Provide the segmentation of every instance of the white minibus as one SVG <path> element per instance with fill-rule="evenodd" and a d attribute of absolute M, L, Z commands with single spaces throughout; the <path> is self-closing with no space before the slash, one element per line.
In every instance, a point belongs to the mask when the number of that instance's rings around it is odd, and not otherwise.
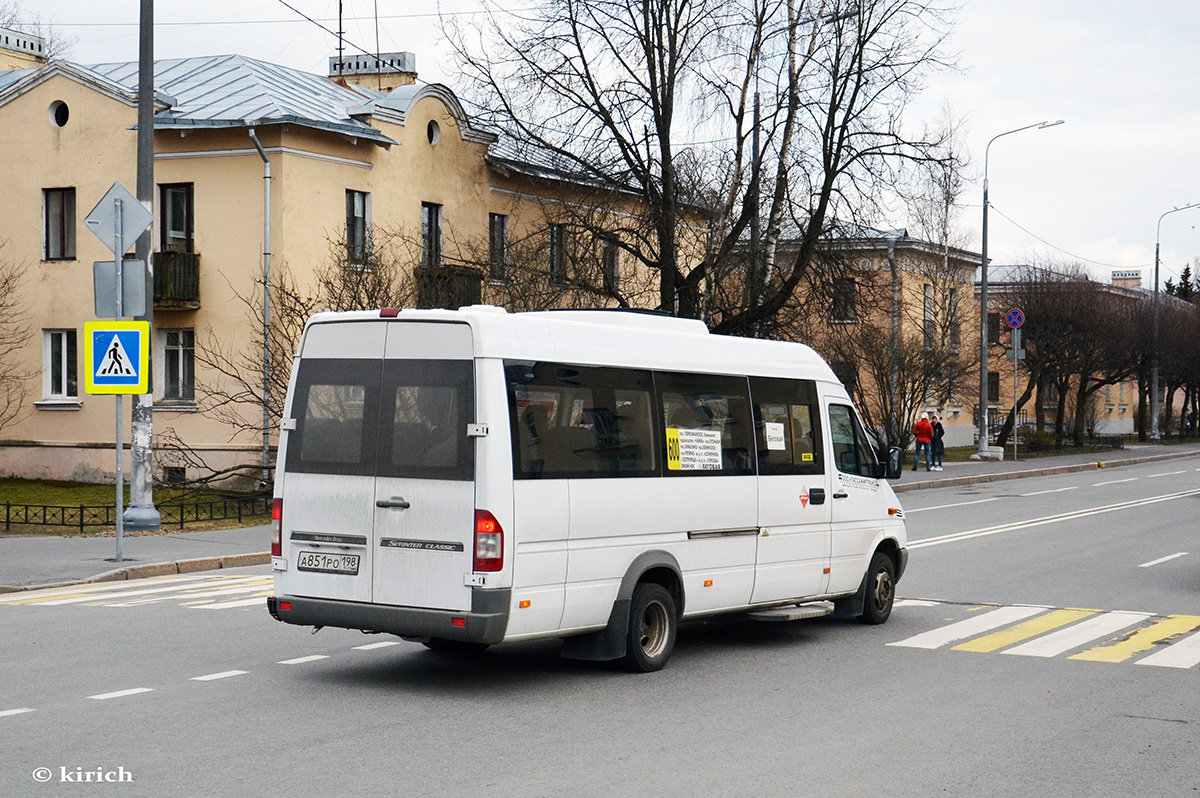
<path fill-rule="evenodd" d="M 286 623 L 394 634 L 436 649 L 470 650 L 507 642 L 562 637 L 564 657 L 621 661 L 632 671 L 654 671 L 667 663 L 680 621 L 741 611 L 763 619 L 811 616 L 812 602 L 831 602 L 834 613 L 874 624 L 886 622 L 907 558 L 904 512 L 886 479 L 900 476 L 899 449 L 879 464 L 846 391 L 827 364 L 807 345 L 710 335 L 703 322 L 630 311 L 576 310 L 511 313 L 489 306 L 453 310 L 395 310 L 320 313 L 308 321 L 293 366 L 281 428 L 274 505 L 272 616 Z"/>

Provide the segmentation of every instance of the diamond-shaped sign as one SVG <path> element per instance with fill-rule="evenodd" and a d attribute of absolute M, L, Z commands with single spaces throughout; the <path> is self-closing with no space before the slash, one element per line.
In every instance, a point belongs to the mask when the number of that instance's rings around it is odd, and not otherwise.
<path fill-rule="evenodd" d="M 130 192 L 117 181 L 84 220 L 86 226 L 119 258 L 134 244 L 137 239 L 153 220 L 153 214 Z M 120 242 L 115 242 L 116 230 L 116 200 L 121 200 Z M 120 249 L 113 249 L 115 243 Z"/>

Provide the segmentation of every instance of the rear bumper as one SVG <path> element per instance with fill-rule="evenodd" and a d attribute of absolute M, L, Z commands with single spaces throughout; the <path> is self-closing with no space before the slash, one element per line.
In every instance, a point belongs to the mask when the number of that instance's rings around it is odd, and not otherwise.
<path fill-rule="evenodd" d="M 445 611 L 281 595 L 269 597 L 267 603 L 270 614 L 279 621 L 302 626 L 326 626 L 392 634 L 408 637 L 425 637 L 491 644 L 502 642 L 506 631 L 511 597 L 511 589 L 476 589 L 472 590 L 472 609 L 468 612 Z M 454 619 L 462 619 L 463 625 L 454 625 Z"/>

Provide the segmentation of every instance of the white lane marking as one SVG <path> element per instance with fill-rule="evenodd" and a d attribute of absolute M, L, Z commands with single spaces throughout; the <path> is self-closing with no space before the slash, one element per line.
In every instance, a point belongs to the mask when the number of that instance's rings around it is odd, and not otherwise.
<path fill-rule="evenodd" d="M 109 594 L 101 596 L 94 595 L 76 596 L 37 602 L 42 606 L 54 606 L 115 599 L 152 594 L 156 594 L 184 590 L 180 595 L 186 597 L 192 594 L 185 592 L 195 586 L 172 585 L 167 587 L 149 588 Z M 218 584 L 231 585 L 252 581 L 258 581 L 264 584 L 263 577 L 256 576 L 254 577 L 243 577 L 227 580 Z M 212 586 L 207 584 L 205 588 Z"/>
<path fill-rule="evenodd" d="M 1013 523 L 949 534 L 910 542 L 908 547 L 910 550 L 960 541 L 1060 522 L 1113 512 L 1200 494 L 1200 488 L 1187 491 L 1128 501 L 1116 504 Z"/>
<path fill-rule="evenodd" d="M 1116 611 L 1089 618 L 1052 633 L 1000 652 L 1004 654 L 1049 658 L 1086 644 L 1092 641 L 1144 621 L 1153 616 L 1148 613 L 1141 613 Z"/>
<path fill-rule="evenodd" d="M 909 599 L 900 599 L 894 601 L 893 608 L 904 607 L 927 607 L 938 606 L 939 602 L 927 600 Z"/>
<path fill-rule="evenodd" d="M 175 600 L 190 600 L 217 596 L 234 595 L 253 592 L 262 592 L 269 582 L 239 587 L 225 588 L 196 592 L 182 593 L 175 595 L 163 595 L 126 602 L 106 604 L 111 607 L 128 607 Z"/>
<path fill-rule="evenodd" d="M 1200 633 L 1195 633 L 1174 644 L 1168 646 L 1145 658 L 1139 660 L 1134 664 L 1178 668 L 1190 668 L 1200 663 Z"/>
<path fill-rule="evenodd" d="M 991 498 L 930 507 L 914 509 L 905 509 L 905 514 L 910 515 L 915 513 L 950 508 L 978 504 L 996 501 L 998 497 L 991 497 Z"/>
<path fill-rule="evenodd" d="M 192 677 L 191 680 L 198 681 L 212 681 L 246 674 L 247 671 L 237 670 L 228 671 L 196 677 Z"/>
<path fill-rule="evenodd" d="M 1063 492 L 1077 489 L 1079 486 L 1071 486 L 1058 489 L 1053 489 L 1027 493 L 1019 494 L 1020 497 L 1026 497 L 1042 495 L 1046 494 Z"/>
<path fill-rule="evenodd" d="M 399 641 L 385 641 L 353 647 L 356 650 L 361 650 L 365 651 L 378 649 L 392 646 L 399 645 Z M 895 602 L 893 607 L 897 606 L 901 602 Z"/>
<path fill-rule="evenodd" d="M 1123 479 L 1117 480 L 1112 480 L 1104 482 L 1094 484 L 1093 487 L 1097 487 L 1115 484 L 1125 483 L 1134 481 L 1138 481 L 1139 478 L 1134 477 L 1132 478 Z"/>
<path fill-rule="evenodd" d="M 191 609 L 205 609 L 209 610 L 237 608 L 243 607 L 258 606 L 266 607 L 266 603 L 263 599 L 270 594 L 269 592 L 254 598 L 244 599 L 236 601 L 222 602 L 212 602 L 190 606 Z"/>
<path fill-rule="evenodd" d="M 892 646 L 931 649 L 935 649 L 952 642 L 966 638 L 1046 612 L 1046 608 L 1040 607 L 1009 606 L 1004 607 L 899 641 L 886 644 Z"/>
<path fill-rule="evenodd" d="M 328 655 L 311 655 L 278 662 L 278 664 L 291 665 L 307 663 L 328 658 Z"/>
<path fill-rule="evenodd" d="M 134 688 L 131 689 L 95 695 L 89 696 L 89 698 L 97 700 L 105 700 L 144 693 L 153 692 L 152 688 Z"/>
<path fill-rule="evenodd" d="M 77 596 L 81 594 L 128 590 L 134 580 L 119 580 L 96 585 L 84 585 L 59 588 L 49 588 L 18 591 L 0 596 L 0 603 L 15 603 L 59 596 Z M 210 574 L 197 575 L 158 577 L 135 580 L 142 585 L 161 585 L 165 583 L 176 584 L 178 588 L 186 586 L 178 583 L 203 580 L 234 580 L 243 581 L 248 577 L 214 577 Z"/>
<path fill-rule="evenodd" d="M 34 712 L 34 710 L 30 708 L 17 708 L 15 709 L 0 711 L 0 717 L 12 716 L 22 714 Z"/>
<path fill-rule="evenodd" d="M 1147 475 L 1146 478 L 1153 478 L 1181 474 L 1185 473 L 1184 469 L 1179 471 L 1167 472 L 1157 474 Z"/>
<path fill-rule="evenodd" d="M 1148 562 L 1139 565 L 1138 568 L 1147 568 L 1178 558 L 1188 555 L 1188 552 L 1181 552 L 1170 555 Z"/>

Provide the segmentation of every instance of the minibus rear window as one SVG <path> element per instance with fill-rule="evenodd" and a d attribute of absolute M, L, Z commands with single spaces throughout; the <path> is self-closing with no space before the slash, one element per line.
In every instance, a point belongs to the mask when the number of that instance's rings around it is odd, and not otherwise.
<path fill-rule="evenodd" d="M 469 480 L 474 478 L 474 441 L 466 435 L 468 424 L 474 421 L 473 363 L 469 360 L 452 361 L 387 359 L 384 363 L 378 475 L 424 479 Z"/>
<path fill-rule="evenodd" d="M 378 415 L 379 361 L 327 359 L 308 359 L 302 361 L 298 370 L 292 412 L 297 422 L 296 429 L 290 433 L 286 467 L 293 472 L 360 475 L 374 475 L 375 445 Z"/>

